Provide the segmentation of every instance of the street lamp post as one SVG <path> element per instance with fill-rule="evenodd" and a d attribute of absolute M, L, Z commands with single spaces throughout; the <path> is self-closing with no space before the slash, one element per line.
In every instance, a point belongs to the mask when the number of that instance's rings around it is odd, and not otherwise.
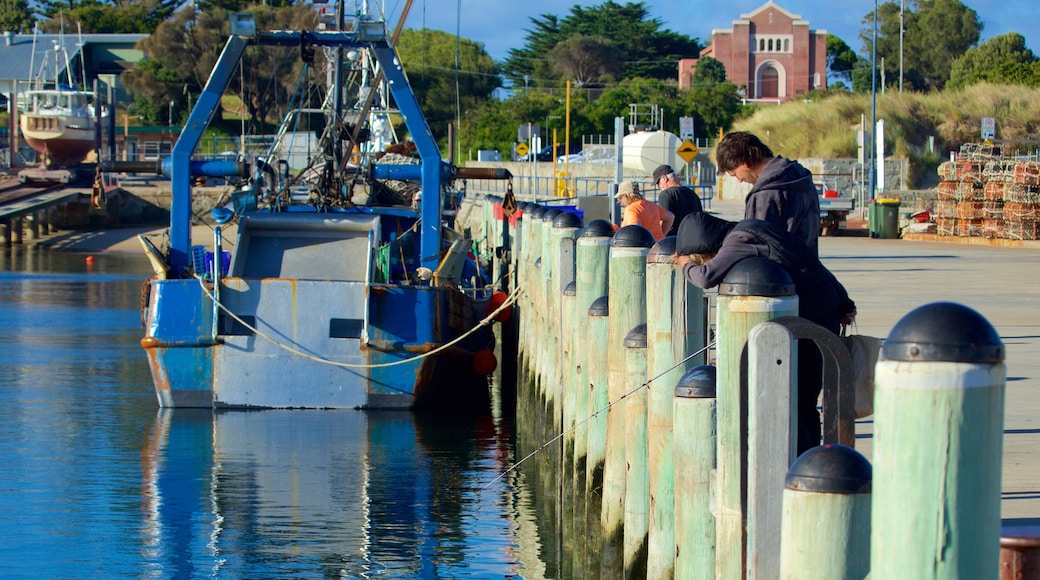
<path fill-rule="evenodd" d="M 900 0 L 900 49 L 899 66 L 900 70 L 899 79 L 899 92 L 902 93 L 903 87 L 903 47 L 904 25 L 904 4 L 903 0 Z"/>
<path fill-rule="evenodd" d="M 173 125 L 173 108 L 175 103 L 172 99 L 169 104 L 168 123 L 169 127 Z"/>

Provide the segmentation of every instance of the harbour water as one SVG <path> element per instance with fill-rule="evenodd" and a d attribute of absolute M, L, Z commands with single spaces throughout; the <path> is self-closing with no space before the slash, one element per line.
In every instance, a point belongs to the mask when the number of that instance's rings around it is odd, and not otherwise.
<path fill-rule="evenodd" d="M 517 460 L 511 419 L 494 412 L 476 417 L 425 417 L 406 412 L 159 410 L 141 346 L 140 288 L 150 269 L 143 256 L 85 254 L 17 248 L 0 253 L 0 483 L 0 577 L 15 578 L 143 577 L 148 578 L 263 578 L 344 577 L 349 578 L 552 577 L 554 548 L 535 514 L 535 492 L 520 469 L 487 486 Z"/>

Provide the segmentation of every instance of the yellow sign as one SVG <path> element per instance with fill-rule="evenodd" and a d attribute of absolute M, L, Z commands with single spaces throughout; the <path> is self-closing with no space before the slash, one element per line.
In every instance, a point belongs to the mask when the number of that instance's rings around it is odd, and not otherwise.
<path fill-rule="evenodd" d="M 525 156 L 529 152 L 529 148 L 527 144 L 523 142 L 519 142 L 515 147 L 515 152 L 521 157 Z"/>
<path fill-rule="evenodd" d="M 688 164 L 699 155 L 699 150 L 694 143 L 689 140 L 685 140 L 676 151 Z"/>

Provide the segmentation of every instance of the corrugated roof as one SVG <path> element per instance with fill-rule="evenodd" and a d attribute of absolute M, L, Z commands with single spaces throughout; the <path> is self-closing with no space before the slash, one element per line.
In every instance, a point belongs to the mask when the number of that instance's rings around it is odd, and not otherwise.
<path fill-rule="evenodd" d="M 5 32 L 0 40 L 0 79 L 26 81 L 39 76 L 51 82 L 55 79 L 56 72 L 61 75 L 61 81 L 65 82 L 65 52 L 68 56 L 68 62 L 75 67 L 76 57 L 82 45 L 87 45 L 91 43 L 126 43 L 131 46 L 149 35 L 143 34 L 84 34 L 80 36 L 73 34 L 37 34 L 34 51 L 33 34 L 14 34 Z M 56 59 L 59 64 L 55 72 Z"/>

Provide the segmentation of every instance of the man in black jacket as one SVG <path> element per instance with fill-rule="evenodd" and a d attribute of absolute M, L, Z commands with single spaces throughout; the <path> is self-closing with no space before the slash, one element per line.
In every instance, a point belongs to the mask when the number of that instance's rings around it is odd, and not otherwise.
<path fill-rule="evenodd" d="M 757 136 L 748 132 L 731 132 L 723 137 L 716 146 L 716 160 L 719 172 L 730 175 L 742 182 L 754 185 L 745 198 L 745 219 L 759 219 L 775 225 L 793 234 L 806 244 L 814 256 L 818 256 L 818 238 L 820 231 L 820 217 L 819 200 L 811 172 L 797 162 L 774 154 Z"/>
<path fill-rule="evenodd" d="M 695 191 L 680 184 L 671 166 L 667 165 L 660 165 L 653 171 L 652 178 L 655 185 L 663 190 L 657 200 L 657 204 L 674 215 L 674 221 L 669 231 L 665 232 L 665 236 L 676 236 L 679 224 L 685 216 L 703 211 L 701 200 Z"/>
<path fill-rule="evenodd" d="M 856 307 L 843 286 L 801 240 L 776 226 L 760 220 L 747 219 L 737 223 L 729 222 L 703 213 L 685 219 L 679 229 L 676 242 L 676 263 L 683 268 L 684 277 L 691 283 L 702 288 L 710 288 L 719 284 L 735 264 L 748 257 L 764 257 L 784 267 L 792 277 L 799 300 L 799 316 L 838 334 L 841 324 L 850 324 L 856 314 Z M 816 406 L 822 383 L 823 362 L 819 350 L 807 341 L 799 341 L 798 356 L 798 455 L 820 443 L 821 429 Z"/>

